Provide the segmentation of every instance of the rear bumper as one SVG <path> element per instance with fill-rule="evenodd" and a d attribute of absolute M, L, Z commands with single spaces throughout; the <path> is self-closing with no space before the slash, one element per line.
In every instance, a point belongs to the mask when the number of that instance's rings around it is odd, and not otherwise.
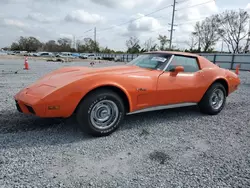
<path fill-rule="evenodd" d="M 229 84 L 229 94 L 233 93 L 234 91 L 238 90 L 239 85 L 240 87 L 241 81 L 238 76 L 237 78 L 228 80 L 230 81 Z"/>

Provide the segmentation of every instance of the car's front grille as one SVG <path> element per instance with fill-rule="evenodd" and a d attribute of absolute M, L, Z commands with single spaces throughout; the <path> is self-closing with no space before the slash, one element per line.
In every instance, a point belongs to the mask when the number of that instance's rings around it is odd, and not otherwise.
<path fill-rule="evenodd" d="M 29 112 L 33 114 L 35 114 L 35 112 L 33 108 L 31 106 L 25 105 Z"/>
<path fill-rule="evenodd" d="M 19 102 L 15 100 L 16 104 L 16 107 L 18 111 L 22 113 L 22 111 L 18 103 Z"/>

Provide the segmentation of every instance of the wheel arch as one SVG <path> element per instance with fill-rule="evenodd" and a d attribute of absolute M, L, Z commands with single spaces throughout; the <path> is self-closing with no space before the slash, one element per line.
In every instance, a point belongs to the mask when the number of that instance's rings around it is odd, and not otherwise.
<path fill-rule="evenodd" d="M 226 96 L 230 95 L 229 94 L 229 85 L 227 81 L 225 81 L 227 80 L 223 78 L 219 78 L 217 79 L 212 83 L 214 84 L 215 83 L 219 83 L 223 85 L 226 91 Z"/>
<path fill-rule="evenodd" d="M 224 87 L 226 91 L 226 96 L 230 95 L 229 94 L 229 85 L 226 79 L 222 78 L 216 78 L 209 86 L 204 94 L 204 96 L 207 91 L 213 84 L 218 83 L 222 84 Z"/>
<path fill-rule="evenodd" d="M 87 96 L 92 94 L 94 92 L 101 89 L 108 89 L 118 94 L 122 99 L 124 103 L 126 112 L 127 113 L 131 111 L 131 100 L 127 91 L 123 88 L 119 86 L 112 84 L 107 84 L 103 85 L 100 85 L 93 88 L 88 91 L 81 99 L 78 103 L 75 109 L 74 113 L 76 112 L 79 105 Z"/>

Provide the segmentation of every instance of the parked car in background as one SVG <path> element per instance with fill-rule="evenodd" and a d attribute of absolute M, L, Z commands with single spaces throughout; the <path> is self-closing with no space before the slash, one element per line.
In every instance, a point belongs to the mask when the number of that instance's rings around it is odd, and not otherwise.
<path fill-rule="evenodd" d="M 11 51 L 7 52 L 7 55 L 15 55 L 16 54 L 15 51 Z"/>
<path fill-rule="evenodd" d="M 102 58 L 102 57 L 93 53 L 91 54 L 89 54 L 87 58 L 88 59 L 97 60 L 101 60 Z"/>
<path fill-rule="evenodd" d="M 115 62 L 122 61 L 122 57 L 120 56 L 116 56 L 114 59 Z"/>
<path fill-rule="evenodd" d="M 80 54 L 78 53 L 71 53 L 71 55 L 75 58 L 79 58 L 80 56 Z"/>
<path fill-rule="evenodd" d="M 72 58 L 73 57 L 71 52 L 61 52 L 57 54 L 56 53 L 56 57 L 67 58 Z"/>
<path fill-rule="evenodd" d="M 81 53 L 79 56 L 79 58 L 83 59 L 87 59 L 89 54 L 85 53 Z"/>
<path fill-rule="evenodd" d="M 32 54 L 36 57 L 55 57 L 55 55 L 53 53 L 49 52 L 39 52 L 34 54 Z"/>

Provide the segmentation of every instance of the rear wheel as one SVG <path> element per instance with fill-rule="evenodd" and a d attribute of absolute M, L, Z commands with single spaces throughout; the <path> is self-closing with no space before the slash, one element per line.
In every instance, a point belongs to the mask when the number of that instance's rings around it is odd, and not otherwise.
<path fill-rule="evenodd" d="M 215 115 L 221 112 L 225 105 L 226 101 L 226 92 L 225 88 L 222 84 L 218 83 L 214 83 L 207 91 L 198 105 L 202 113 L 205 113 L 211 115 Z"/>
<path fill-rule="evenodd" d="M 116 130 L 119 126 L 125 115 L 125 110 L 123 102 L 119 95 L 111 90 L 105 89 L 99 89 L 88 95 L 86 97 L 79 105 L 76 116 L 81 129 L 85 132 L 94 136 L 105 136 L 110 134 Z"/>

